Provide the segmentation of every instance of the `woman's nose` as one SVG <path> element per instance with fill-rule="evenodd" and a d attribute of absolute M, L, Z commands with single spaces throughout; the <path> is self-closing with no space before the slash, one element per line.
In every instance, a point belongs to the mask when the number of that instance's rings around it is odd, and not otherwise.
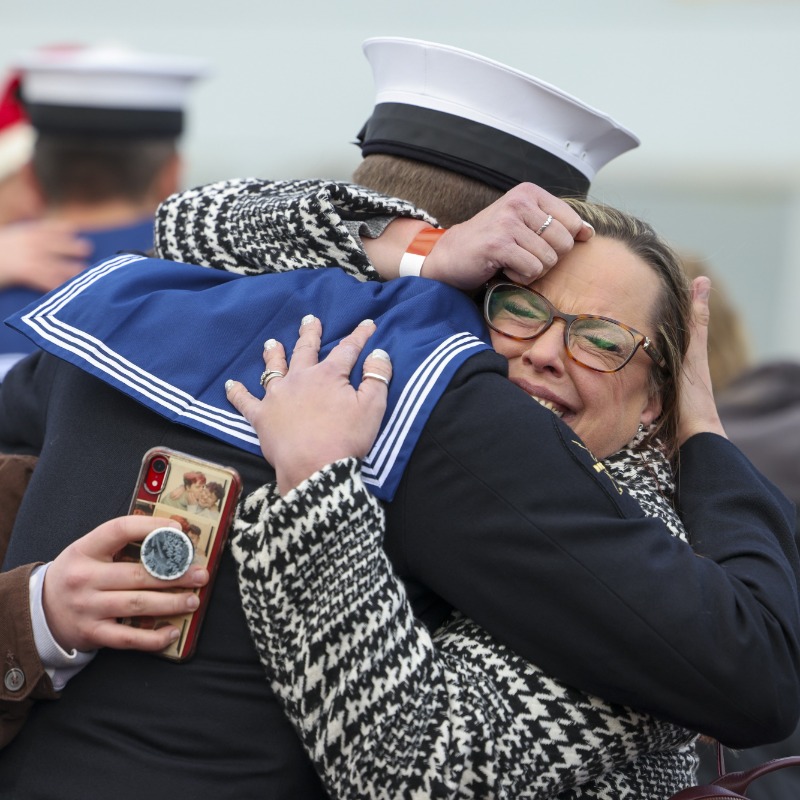
<path fill-rule="evenodd" d="M 564 324 L 562 320 L 556 319 L 545 332 L 529 342 L 529 346 L 523 355 L 523 360 L 531 365 L 535 370 L 549 370 L 559 373 L 564 371 L 564 362 L 567 357 L 564 341 Z"/>

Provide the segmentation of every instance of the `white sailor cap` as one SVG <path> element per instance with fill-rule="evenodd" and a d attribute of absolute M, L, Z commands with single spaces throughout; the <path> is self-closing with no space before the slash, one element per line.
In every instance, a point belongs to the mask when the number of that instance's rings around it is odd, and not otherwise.
<path fill-rule="evenodd" d="M 15 173 L 29 161 L 32 155 L 35 135 L 30 125 L 19 97 L 19 76 L 12 75 L 0 92 L 0 182 Z"/>
<path fill-rule="evenodd" d="M 42 133 L 144 137 L 176 137 L 183 131 L 184 109 L 191 84 L 206 73 L 205 64 L 197 59 L 138 52 L 115 44 L 91 47 L 46 47 L 20 56 L 13 65 L 22 73 L 22 96 L 33 126 Z"/>
<path fill-rule="evenodd" d="M 364 156 L 383 152 L 429 163 L 475 178 L 504 191 L 523 181 L 531 181 L 559 195 L 585 195 L 597 171 L 609 161 L 639 144 L 639 139 L 615 120 L 548 83 L 487 58 L 456 48 L 408 38 L 383 37 L 367 39 L 362 46 L 373 71 L 376 94 L 374 112 L 357 137 Z"/>

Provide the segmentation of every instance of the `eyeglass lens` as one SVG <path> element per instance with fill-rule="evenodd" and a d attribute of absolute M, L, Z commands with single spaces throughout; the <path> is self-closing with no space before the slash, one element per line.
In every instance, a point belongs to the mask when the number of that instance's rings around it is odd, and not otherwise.
<path fill-rule="evenodd" d="M 588 316 L 571 320 L 568 324 L 567 350 L 575 360 L 590 368 L 605 371 L 617 370 L 629 360 L 636 346 L 636 340 L 630 331 L 611 321 Z M 521 287 L 502 284 L 492 288 L 486 304 L 487 321 L 498 331 L 518 339 L 532 339 L 544 332 L 552 321 L 551 308 L 542 296 Z"/>

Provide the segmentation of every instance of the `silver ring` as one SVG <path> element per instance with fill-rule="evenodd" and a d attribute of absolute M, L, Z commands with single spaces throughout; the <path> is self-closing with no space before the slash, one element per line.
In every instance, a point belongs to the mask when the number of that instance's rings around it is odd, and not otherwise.
<path fill-rule="evenodd" d="M 363 372 L 363 379 L 371 378 L 376 379 L 384 383 L 388 388 L 389 384 L 389 379 L 382 375 L 372 372 Z"/>
<path fill-rule="evenodd" d="M 260 377 L 260 383 L 265 390 L 266 390 L 268 383 L 273 379 L 277 377 L 283 377 L 285 376 L 283 372 L 276 370 L 265 370 Z"/>
<path fill-rule="evenodd" d="M 537 235 L 542 235 L 543 233 L 549 226 L 553 220 L 553 215 L 548 215 L 546 220 L 536 232 Z"/>

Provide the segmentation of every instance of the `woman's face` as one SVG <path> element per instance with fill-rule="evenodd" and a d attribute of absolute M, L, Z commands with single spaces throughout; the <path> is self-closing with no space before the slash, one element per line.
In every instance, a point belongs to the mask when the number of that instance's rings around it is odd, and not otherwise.
<path fill-rule="evenodd" d="M 491 330 L 492 343 L 497 351 L 509 360 L 509 379 L 527 393 L 552 409 L 574 430 L 597 458 L 602 459 L 617 451 L 632 439 L 641 423 L 648 426 L 661 411 L 660 398 L 650 398 L 648 376 L 653 362 L 640 346 L 626 367 L 614 373 L 602 373 L 583 367 L 568 356 L 564 344 L 564 321 L 555 320 L 549 329 L 532 341 L 516 341 Z M 546 275 L 532 286 L 562 312 L 576 314 L 595 314 L 613 318 L 655 339 L 655 331 L 649 323 L 661 288 L 657 274 L 649 265 L 616 240 L 595 235 L 589 242 L 579 243 Z"/>

